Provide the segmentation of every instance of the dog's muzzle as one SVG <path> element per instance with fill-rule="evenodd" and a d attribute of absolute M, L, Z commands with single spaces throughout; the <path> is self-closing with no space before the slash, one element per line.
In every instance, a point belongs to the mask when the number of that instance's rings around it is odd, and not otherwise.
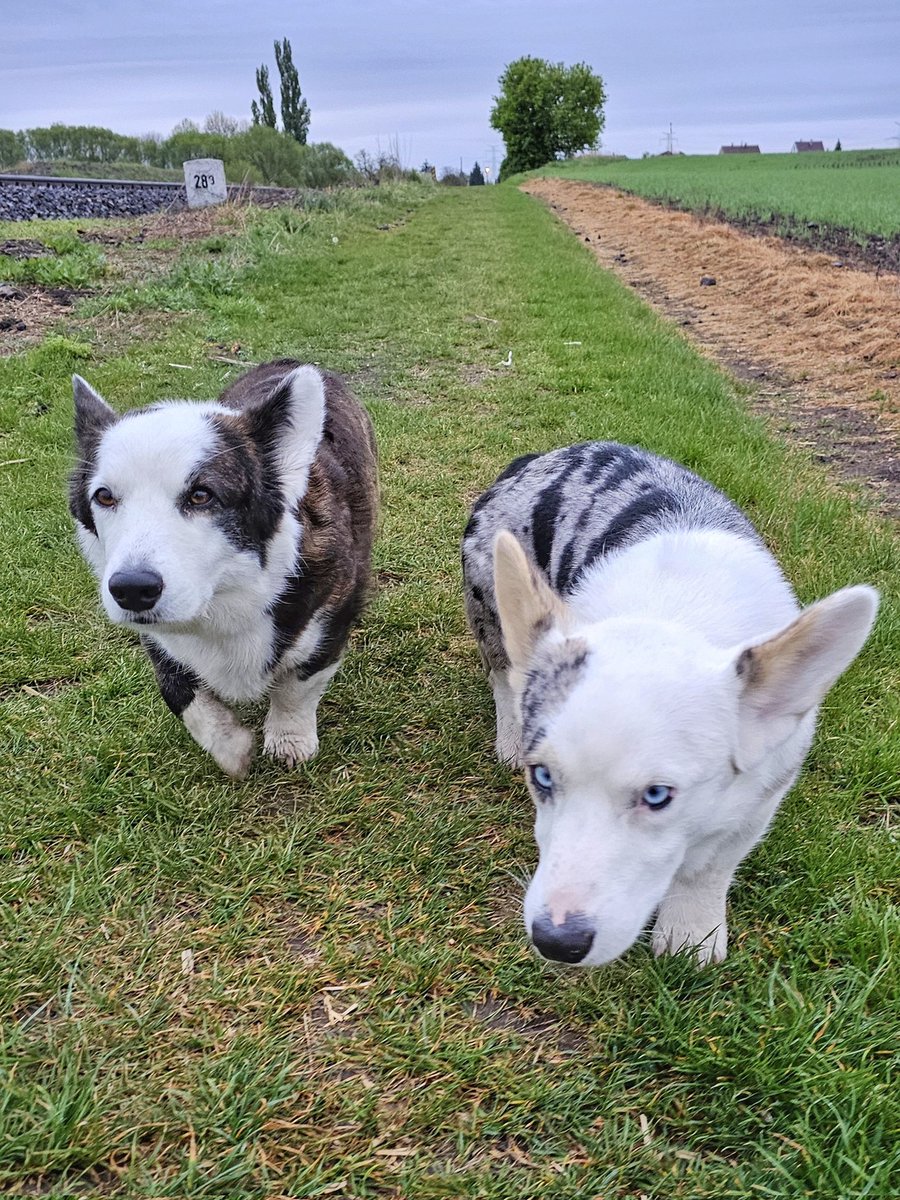
<path fill-rule="evenodd" d="M 531 938 L 536 948 L 545 959 L 571 964 L 581 962 L 589 952 L 594 941 L 595 931 L 585 916 L 578 913 L 567 913 L 562 925 L 556 925 L 546 911 L 533 920 L 531 931 Z"/>
<path fill-rule="evenodd" d="M 108 581 L 108 590 L 121 609 L 135 613 L 148 611 L 153 608 L 163 591 L 164 585 L 162 577 L 155 571 L 148 569 L 136 569 L 115 572 Z"/>

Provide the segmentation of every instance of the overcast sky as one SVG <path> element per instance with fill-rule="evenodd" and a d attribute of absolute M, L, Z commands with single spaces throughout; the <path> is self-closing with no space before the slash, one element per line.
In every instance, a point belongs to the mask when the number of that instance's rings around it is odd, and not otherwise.
<path fill-rule="evenodd" d="M 822 139 L 830 149 L 839 137 L 844 148 L 895 145 L 900 127 L 900 0 L 522 0 L 308 0 L 250 0 L 241 4 L 221 0 L 4 0 L 0 50 L 0 127 L 19 129 L 58 122 L 104 125 L 125 133 L 167 132 L 185 116 L 201 122 L 215 108 L 244 119 L 255 94 L 255 67 L 266 60 L 277 89 L 272 42 L 289 36 L 312 117 L 310 141 L 333 141 L 349 154 L 397 147 L 407 166 L 427 159 L 439 166 L 500 163 L 503 141 L 489 126 L 490 109 L 504 65 L 525 53 L 565 63 L 585 61 L 606 81 L 605 149 L 634 156 L 663 149 L 663 133 L 672 122 L 677 148 L 689 153 L 715 152 L 722 142 L 758 142 L 764 151 L 788 150 L 795 139 Z"/>

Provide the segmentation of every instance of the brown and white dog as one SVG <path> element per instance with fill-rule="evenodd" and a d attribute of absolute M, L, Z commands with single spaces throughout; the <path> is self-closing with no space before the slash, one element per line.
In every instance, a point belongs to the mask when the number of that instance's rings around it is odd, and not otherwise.
<path fill-rule="evenodd" d="M 290 766 L 313 756 L 318 746 L 316 708 L 344 653 L 350 630 L 366 601 L 378 498 L 376 446 L 370 419 L 338 376 L 291 360 L 279 360 L 250 369 L 213 402 L 166 401 L 119 416 L 81 377 L 74 377 L 75 427 L 79 460 L 70 480 L 70 506 L 82 551 L 99 580 L 102 604 L 111 621 L 137 629 L 154 666 L 164 700 L 226 773 L 240 778 L 248 772 L 254 737 L 225 704 L 270 697 L 263 741 L 267 754 Z"/>

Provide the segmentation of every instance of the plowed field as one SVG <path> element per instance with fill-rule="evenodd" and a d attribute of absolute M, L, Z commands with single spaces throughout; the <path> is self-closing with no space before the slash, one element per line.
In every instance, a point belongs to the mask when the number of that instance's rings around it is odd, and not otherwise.
<path fill-rule="evenodd" d="M 754 237 L 729 225 L 674 211 L 604 186 L 553 179 L 531 179 L 522 187 L 548 204 L 591 248 L 602 265 L 614 272 L 666 316 L 678 322 L 693 342 L 736 374 L 759 384 L 754 396 L 779 429 L 808 444 L 815 456 L 872 488 L 881 509 L 900 514 L 900 275 L 863 272 L 827 255 L 787 244 L 776 237 Z"/>

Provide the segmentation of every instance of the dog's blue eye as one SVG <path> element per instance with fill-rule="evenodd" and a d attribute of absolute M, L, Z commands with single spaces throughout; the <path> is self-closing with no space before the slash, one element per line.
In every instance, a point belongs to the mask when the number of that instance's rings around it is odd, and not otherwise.
<path fill-rule="evenodd" d="M 648 807 L 654 810 L 665 808 L 674 798 L 675 789 L 669 785 L 655 784 L 646 788 L 642 794 L 641 801 Z"/>
<path fill-rule="evenodd" d="M 545 793 L 551 793 L 553 786 L 553 780 L 550 772 L 546 766 L 542 764 L 538 764 L 530 767 L 530 771 L 531 781 L 538 790 Z"/>

